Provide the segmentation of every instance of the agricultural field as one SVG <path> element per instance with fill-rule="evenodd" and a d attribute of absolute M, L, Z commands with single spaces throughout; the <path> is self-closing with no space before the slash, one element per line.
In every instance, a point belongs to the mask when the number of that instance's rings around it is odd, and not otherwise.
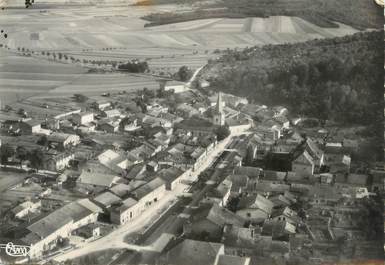
<path fill-rule="evenodd" d="M 119 73 L 109 74 L 110 73 L 102 74 L 97 73 L 95 74 L 88 74 L 84 75 L 80 78 L 75 80 L 72 82 L 56 88 L 49 91 L 49 96 L 66 96 L 71 95 L 77 93 L 81 93 L 87 95 L 97 95 L 101 94 L 105 92 L 128 91 L 133 91 L 145 88 L 146 87 L 149 89 L 155 89 L 159 88 L 159 84 L 155 78 L 149 76 L 130 74 Z"/>
<path fill-rule="evenodd" d="M 120 73 L 111 74 L 109 73 L 102 74 L 98 73 L 93 74 L 87 73 L 88 69 L 82 67 L 77 65 L 60 63 L 28 57 L 17 56 L 8 51 L 0 50 L 0 98 L 3 105 L 7 103 L 18 101 L 31 97 L 48 97 L 59 96 L 68 97 L 75 93 L 82 93 L 88 95 L 96 95 L 108 91 L 112 92 L 126 90 L 126 91 L 146 88 L 158 88 L 159 85 L 155 78 L 149 76 Z"/>
<path fill-rule="evenodd" d="M 0 49 L 0 94 L 2 103 L 12 102 L 30 97 L 31 96 L 39 94 L 44 94 L 50 90 L 61 86 L 74 80 L 86 72 L 86 69 L 68 64 L 61 64 L 45 60 L 41 60 L 33 58 L 17 56 L 10 52 Z"/>
<path fill-rule="evenodd" d="M 240 49 L 257 45 L 291 43 L 304 41 L 317 38 L 327 38 L 352 34 L 358 31 L 349 26 L 341 24 L 339 28 L 330 28 L 320 27 L 298 17 L 276 16 L 265 18 L 251 18 L 233 19 L 225 18 L 205 19 L 151 27 L 144 27 L 146 21 L 141 17 L 156 12 L 181 12 L 192 8 L 185 5 L 168 5 L 136 6 L 122 5 L 118 0 L 108 5 L 106 1 L 97 1 L 97 4 L 85 6 L 90 1 L 65 1 L 69 5 L 63 6 L 61 0 L 50 1 L 46 0 L 34 5 L 32 9 L 14 8 L 6 8 L 0 18 L 0 24 L 9 37 L 0 39 L 0 44 L 8 47 L 0 49 L 0 94 L 2 102 L 12 102 L 33 96 L 43 97 L 66 96 L 76 93 L 94 95 L 109 91 L 115 91 L 159 87 L 154 78 L 147 76 L 137 76 L 125 74 L 117 74 L 87 73 L 89 65 L 84 65 L 83 60 L 95 60 L 121 62 L 134 59 L 146 60 L 152 73 L 174 73 L 184 64 L 194 70 L 206 64 L 209 59 L 214 59 L 219 55 L 213 52 L 218 49 Z M 52 58 L 46 54 L 60 53 L 78 60 L 76 63 Z M 21 56 L 23 51 L 33 52 L 32 57 Z"/>
<path fill-rule="evenodd" d="M 81 51 L 85 49 L 128 48 L 126 54 L 136 56 L 135 48 L 145 55 L 148 48 L 150 52 L 146 55 L 164 55 L 184 52 L 185 54 L 197 49 L 231 48 L 262 44 L 272 44 L 306 40 L 317 38 L 340 36 L 357 32 L 353 28 L 341 24 L 340 28 L 322 28 L 314 25 L 302 19 L 294 17 L 281 17 L 233 19 L 205 19 L 159 26 L 144 28 L 145 21 L 140 19 L 140 15 L 148 12 L 142 7 L 128 7 L 120 9 L 95 7 L 84 10 L 80 8 L 76 11 L 57 9 L 50 9 L 44 13 L 40 13 L 36 10 L 24 12 L 17 10 L 8 10 L 8 14 L 0 19 L 0 24 L 9 32 L 10 38 L 3 42 L 13 49 L 23 47 L 36 51 Z M 131 48 L 133 53 L 129 53 Z"/>

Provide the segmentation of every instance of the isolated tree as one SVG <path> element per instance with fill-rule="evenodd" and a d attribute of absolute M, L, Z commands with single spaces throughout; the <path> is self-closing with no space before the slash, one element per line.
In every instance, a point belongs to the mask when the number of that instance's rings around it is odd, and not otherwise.
<path fill-rule="evenodd" d="M 25 111 L 23 108 L 19 108 L 17 112 L 17 114 L 22 115 L 26 112 Z"/>
<path fill-rule="evenodd" d="M 42 136 L 38 139 L 37 144 L 44 146 L 47 146 L 48 144 L 48 140 L 47 136 L 44 135 Z"/>
<path fill-rule="evenodd" d="M 230 135 L 230 131 L 228 126 L 224 125 L 226 126 L 221 126 L 216 129 L 215 131 L 216 137 L 217 135 L 217 140 L 219 141 L 223 140 Z"/>
<path fill-rule="evenodd" d="M 20 163 L 20 167 L 22 167 L 22 163 L 26 160 L 28 159 L 28 150 L 23 146 L 18 146 L 16 149 L 16 158 L 19 159 Z"/>
<path fill-rule="evenodd" d="M 6 166 L 9 158 L 13 157 L 15 153 L 14 148 L 13 148 L 8 144 L 3 144 L 0 148 L 0 160 L 2 165 Z"/>
<path fill-rule="evenodd" d="M 231 198 L 230 198 L 228 202 L 226 208 L 227 206 L 228 210 L 233 211 L 231 212 L 236 212 L 238 210 L 238 206 L 240 199 L 239 197 L 233 197 Z"/>
<path fill-rule="evenodd" d="M 152 90 L 150 90 L 146 87 L 144 87 L 142 93 L 144 95 L 146 103 L 148 100 L 148 99 L 156 97 L 155 96 L 155 92 Z"/>
<path fill-rule="evenodd" d="M 192 73 L 191 68 L 190 70 L 187 66 L 184 66 L 180 67 L 176 75 L 177 79 L 184 82 L 188 81 L 191 76 L 192 76 Z"/>
<path fill-rule="evenodd" d="M 44 154 L 42 150 L 38 148 L 29 153 L 29 160 L 31 164 L 31 167 L 37 170 L 38 171 L 43 166 L 44 158 Z"/>
<path fill-rule="evenodd" d="M 88 99 L 89 98 L 82 94 L 74 94 L 74 97 L 77 102 L 83 103 L 87 101 Z"/>
<path fill-rule="evenodd" d="M 34 0 L 25 0 L 25 7 L 28 8 L 31 6 L 32 6 L 32 5 L 34 2 Z"/>

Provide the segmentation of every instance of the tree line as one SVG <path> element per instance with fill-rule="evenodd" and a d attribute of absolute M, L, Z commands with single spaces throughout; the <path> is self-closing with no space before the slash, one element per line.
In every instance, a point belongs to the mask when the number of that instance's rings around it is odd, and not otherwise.
<path fill-rule="evenodd" d="M 134 60 L 130 61 L 127 61 L 129 62 L 118 65 L 118 69 L 123 71 L 127 71 L 131 73 L 143 73 L 149 71 L 149 66 L 147 62 L 145 61 Z"/>
<path fill-rule="evenodd" d="M 32 150 L 28 150 L 23 146 L 17 146 L 16 149 L 7 143 L 0 146 L 0 161 L 3 166 L 7 166 L 9 163 L 9 159 L 14 157 L 14 158 L 18 159 L 21 168 L 23 162 L 28 161 L 29 161 L 30 165 L 30 167 L 35 169 L 38 170 L 42 168 L 44 163 L 44 154 L 41 148 L 36 148 Z"/>

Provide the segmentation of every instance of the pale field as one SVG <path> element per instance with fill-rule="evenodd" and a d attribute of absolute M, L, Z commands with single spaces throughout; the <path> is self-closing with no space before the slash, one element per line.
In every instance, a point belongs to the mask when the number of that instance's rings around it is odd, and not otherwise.
<path fill-rule="evenodd" d="M 145 28 L 142 16 L 153 12 L 178 11 L 188 10 L 188 7 L 168 5 L 162 6 L 136 7 L 128 6 L 126 2 L 118 0 L 110 1 L 103 0 L 95 1 L 96 5 L 89 5 L 89 0 L 47 0 L 35 5 L 35 9 L 5 9 L 0 17 L 0 24 L 10 37 L 0 39 L 0 43 L 9 46 L 11 51 L 0 51 L 0 97 L 2 102 L 8 102 L 35 95 L 42 96 L 49 94 L 60 96 L 67 96 L 73 93 L 98 94 L 109 91 L 158 87 L 152 78 L 120 74 L 109 75 L 103 74 L 85 74 L 87 70 L 79 66 L 48 61 L 47 57 L 31 58 L 22 57 L 14 53 L 19 46 L 38 53 L 42 51 L 61 52 L 78 59 L 99 60 L 109 60 L 122 62 L 136 58 L 147 61 L 153 71 L 174 72 L 185 64 L 194 70 L 206 64 L 208 59 L 217 57 L 212 53 L 214 49 L 242 48 L 258 45 L 300 42 L 312 39 L 348 35 L 357 31 L 343 24 L 339 29 L 321 28 L 297 17 L 281 17 L 234 19 L 206 19 Z M 36 40 L 30 35 L 36 32 L 40 37 Z M 16 1 L 14 5 L 20 4 Z"/>
<path fill-rule="evenodd" d="M 206 19 L 145 28 L 143 27 L 146 22 L 139 18 L 143 15 L 161 10 L 159 6 L 145 7 L 132 7 L 126 6 L 116 7 L 92 6 L 87 8 L 77 7 L 72 7 L 52 9 L 46 9 L 46 13 L 42 13 L 37 9 L 26 10 L 13 9 L 7 10 L 0 19 L 0 23 L 10 36 L 9 40 L 3 40 L 10 48 L 24 47 L 35 50 L 80 51 L 84 49 L 99 49 L 111 47 L 136 49 L 171 49 L 166 53 L 171 53 L 173 49 L 182 49 L 188 51 L 199 49 L 233 48 L 254 45 L 259 43 L 270 44 L 270 35 L 275 34 L 277 39 L 272 43 L 283 43 L 306 39 L 340 36 L 357 32 L 353 28 L 343 25 L 339 29 L 321 28 L 299 18 L 281 16 L 266 18 L 229 19 Z M 31 39 L 31 33 L 39 33 L 39 40 Z"/>

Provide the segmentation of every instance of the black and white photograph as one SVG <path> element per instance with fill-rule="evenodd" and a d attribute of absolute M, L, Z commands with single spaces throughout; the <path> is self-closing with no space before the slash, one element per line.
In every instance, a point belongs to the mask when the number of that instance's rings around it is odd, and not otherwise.
<path fill-rule="evenodd" d="M 27 264 L 54 265 L 384 265 L 385 211 L 384 124 L 385 74 L 384 0 L 0 0 L 0 265 Z"/>

